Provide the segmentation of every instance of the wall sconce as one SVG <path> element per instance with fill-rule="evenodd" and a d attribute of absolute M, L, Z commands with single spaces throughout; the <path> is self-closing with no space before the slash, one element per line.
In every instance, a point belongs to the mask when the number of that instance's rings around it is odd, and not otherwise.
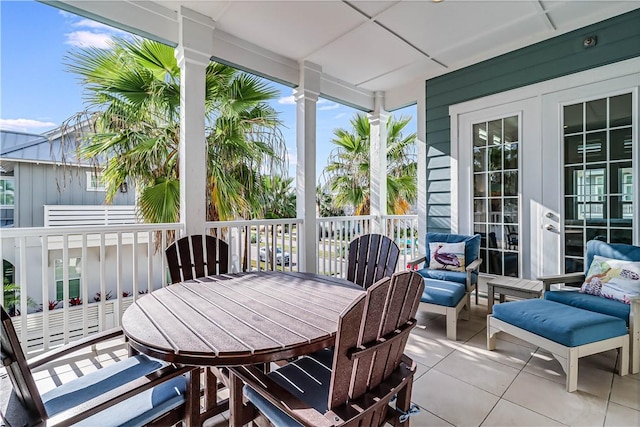
<path fill-rule="evenodd" d="M 124 182 L 120 184 L 119 191 L 122 193 L 127 193 L 128 191 L 128 186 L 127 182 Z"/>

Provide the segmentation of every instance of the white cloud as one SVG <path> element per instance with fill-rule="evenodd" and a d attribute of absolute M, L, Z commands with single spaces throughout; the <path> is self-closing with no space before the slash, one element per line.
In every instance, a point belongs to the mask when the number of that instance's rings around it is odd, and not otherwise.
<path fill-rule="evenodd" d="M 87 31 L 76 31 L 65 34 L 67 39 L 65 43 L 77 47 L 86 48 L 84 47 L 106 48 L 110 48 L 111 35 L 104 33 L 95 33 Z"/>
<path fill-rule="evenodd" d="M 343 113 L 345 112 L 341 113 L 340 113 L 334 116 L 334 119 L 339 119 L 344 117 L 347 116 L 347 113 Z"/>
<path fill-rule="evenodd" d="M 287 105 L 295 105 L 295 99 L 293 95 L 289 95 L 291 96 L 282 97 L 278 99 L 278 104 Z"/>
<path fill-rule="evenodd" d="M 41 128 L 50 129 L 55 127 L 58 125 L 55 123 L 29 119 L 0 119 L 0 128 L 7 130 L 10 130 L 24 132 L 34 132 Z"/>
<path fill-rule="evenodd" d="M 319 111 L 325 111 L 330 110 L 337 109 L 341 106 L 337 103 L 331 103 L 331 104 L 319 107 L 318 110 Z"/>
<path fill-rule="evenodd" d="M 65 18 L 69 19 L 72 18 L 77 17 L 77 16 L 69 12 L 63 10 L 59 10 L 59 14 Z"/>

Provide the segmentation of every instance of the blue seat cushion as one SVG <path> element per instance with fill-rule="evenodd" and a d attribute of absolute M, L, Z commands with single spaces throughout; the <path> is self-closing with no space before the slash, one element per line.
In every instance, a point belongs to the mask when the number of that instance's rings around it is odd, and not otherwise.
<path fill-rule="evenodd" d="M 333 359 L 333 351 L 329 349 L 324 349 L 290 363 L 268 374 L 270 378 L 301 400 L 321 413 L 325 413 L 328 408 L 328 397 Z M 245 385 L 242 390 L 245 397 L 255 405 L 258 410 L 276 426 L 301 426 L 298 422 L 265 399 L 251 387 Z"/>
<path fill-rule="evenodd" d="M 598 313 L 543 299 L 529 299 L 494 305 L 493 310 L 493 317 L 566 346 L 573 347 L 628 334 L 625 322 L 619 318 Z"/>
<path fill-rule="evenodd" d="M 544 299 L 556 302 L 587 310 L 612 316 L 623 319 L 628 326 L 630 311 L 630 305 L 615 300 L 609 299 L 594 295 L 587 294 L 576 291 L 549 291 L 544 293 Z"/>
<path fill-rule="evenodd" d="M 462 283 L 425 278 L 424 280 L 425 286 L 421 299 L 422 302 L 450 307 L 456 306 L 464 296 L 466 292 L 466 286 Z"/>
<path fill-rule="evenodd" d="M 62 385 L 42 395 L 42 399 L 46 410 L 49 417 L 83 403 L 136 379 L 140 378 L 157 370 L 164 366 L 162 362 L 151 359 L 144 355 L 136 355 L 83 376 Z M 150 422 L 161 414 L 180 405 L 184 402 L 184 395 L 186 382 L 184 378 L 180 376 L 139 394 L 82 421 L 79 425 L 115 425 L 138 425 Z"/>
<path fill-rule="evenodd" d="M 424 277 L 437 280 L 444 280 L 452 282 L 456 282 L 464 284 L 466 283 L 466 272 L 432 269 L 424 268 L 416 271 Z M 472 284 L 478 283 L 477 282 L 478 275 L 477 272 L 472 272 L 471 277 Z"/>

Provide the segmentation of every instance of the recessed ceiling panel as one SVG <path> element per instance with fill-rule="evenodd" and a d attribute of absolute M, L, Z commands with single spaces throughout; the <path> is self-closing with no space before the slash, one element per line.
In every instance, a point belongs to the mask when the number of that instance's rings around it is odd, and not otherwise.
<path fill-rule="evenodd" d="M 494 31 L 514 21 L 521 20 L 523 16 L 535 15 L 536 10 L 532 2 L 522 1 L 444 1 L 440 3 L 426 2 L 402 2 L 381 14 L 377 19 L 382 23 L 429 54 L 441 51 L 449 45 L 457 45 Z"/>
<path fill-rule="evenodd" d="M 636 1 L 576 1 L 568 2 L 546 1 L 543 3 L 548 15 L 560 31 L 564 32 L 579 28 L 595 21 L 603 20 L 634 9 L 640 7 L 640 2 Z"/>
<path fill-rule="evenodd" d="M 345 81 L 357 85 L 383 75 L 388 72 L 420 59 L 424 56 L 373 22 L 368 22 L 353 31 L 331 43 L 307 58 L 312 62 L 323 66 L 323 72 L 336 76 Z"/>
<path fill-rule="evenodd" d="M 398 0 L 392 1 L 386 1 L 370 0 L 368 1 L 347 1 L 352 5 L 369 16 L 375 17 L 375 16 L 384 11 L 390 7 L 392 7 L 398 3 Z"/>
<path fill-rule="evenodd" d="M 360 24 L 366 22 L 366 18 L 342 2 L 328 1 L 256 1 L 252 2 L 238 1 L 231 4 L 219 18 L 216 28 L 282 55 L 298 60 L 324 46 Z"/>
<path fill-rule="evenodd" d="M 441 75 L 445 68 L 430 59 L 424 57 L 412 63 L 401 67 L 379 77 L 362 84 L 361 87 L 368 90 L 375 91 L 381 88 L 393 88 L 420 79 L 424 79 Z"/>

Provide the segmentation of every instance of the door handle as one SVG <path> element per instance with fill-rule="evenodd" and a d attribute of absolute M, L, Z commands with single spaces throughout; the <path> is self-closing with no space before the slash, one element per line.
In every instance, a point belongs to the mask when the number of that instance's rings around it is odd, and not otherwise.
<path fill-rule="evenodd" d="M 543 227 L 548 231 L 555 231 L 556 229 L 556 227 L 555 226 L 551 224 L 548 224 Z"/>

